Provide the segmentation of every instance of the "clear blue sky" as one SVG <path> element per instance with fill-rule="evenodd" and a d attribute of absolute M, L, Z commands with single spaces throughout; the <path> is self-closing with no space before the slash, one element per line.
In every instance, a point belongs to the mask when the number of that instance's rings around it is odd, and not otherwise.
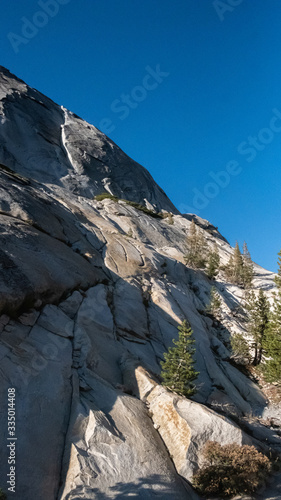
<path fill-rule="evenodd" d="M 146 167 L 180 210 L 197 213 L 215 224 L 233 246 L 237 239 L 241 245 L 245 238 L 254 260 L 270 270 L 276 270 L 277 253 L 281 247 L 280 189 L 281 179 L 281 0 L 226 0 L 222 2 L 207 0 L 52 0 L 14 2 L 2 0 L 0 25 L 1 41 L 1 63 L 31 85 L 103 130 L 129 155 Z M 156 70 L 157 65 L 163 75 L 154 79 L 147 76 Z M 225 172 L 219 181 L 215 174 L 220 171 Z M 220 188 L 221 179 L 228 186 Z M 199 191 L 205 197 L 196 199 Z M 49 12 L 42 15 L 43 8 Z"/>

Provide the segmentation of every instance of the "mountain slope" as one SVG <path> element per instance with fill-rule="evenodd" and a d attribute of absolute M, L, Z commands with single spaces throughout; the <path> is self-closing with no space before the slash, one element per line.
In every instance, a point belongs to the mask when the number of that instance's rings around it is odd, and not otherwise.
<path fill-rule="evenodd" d="M 2 113 L 0 135 L 0 163 L 1 163 L 22 174 L 60 189 L 90 198 L 99 193 L 107 191 L 119 197 L 135 201 L 159 211 L 161 209 L 177 213 L 176 209 L 159 186 L 155 182 L 147 170 L 132 160 L 117 146 L 100 131 L 30 87 L 0 66 L 0 109 Z"/>
<path fill-rule="evenodd" d="M 223 443 L 253 443 L 262 449 L 280 450 L 280 438 L 276 431 L 248 418 L 249 414 L 271 416 L 276 409 L 271 407 L 258 385 L 239 370 L 232 361 L 229 339 L 234 332 L 245 332 L 245 326 L 237 308 L 243 299 L 241 288 L 228 284 L 220 274 L 215 284 L 224 304 L 220 329 L 203 312 L 209 299 L 212 282 L 201 272 L 185 267 L 186 240 L 193 217 L 180 215 L 144 168 L 132 161 L 102 134 L 9 74 L 1 68 L 1 111 L 0 221 L 1 255 L 0 308 L 1 408 L 6 408 L 8 387 L 16 387 L 17 409 L 17 489 L 20 499 L 60 500 L 124 498 L 138 494 L 141 498 L 182 499 L 198 499 L 189 482 L 202 461 L 202 450 L 207 439 Z M 160 361 L 177 334 L 177 326 L 185 317 L 191 323 L 196 341 L 196 367 L 200 373 L 197 383 L 198 392 L 191 401 L 166 391 L 159 383 Z M 154 218 L 120 200 L 94 201 L 93 194 L 107 189 L 118 196 L 174 213 L 171 225 L 167 219 Z M 222 263 L 226 262 L 232 249 L 213 226 L 197 218 L 209 243 L 217 243 Z M 272 294 L 274 274 L 255 265 L 255 287 L 262 286 L 268 295 Z M 0 448 L 1 460 L 0 487 L 6 488 L 6 445 Z M 7 416 L 4 410 L 0 415 L 0 429 L 6 438 Z M 256 498 L 267 498 L 266 492 Z"/>

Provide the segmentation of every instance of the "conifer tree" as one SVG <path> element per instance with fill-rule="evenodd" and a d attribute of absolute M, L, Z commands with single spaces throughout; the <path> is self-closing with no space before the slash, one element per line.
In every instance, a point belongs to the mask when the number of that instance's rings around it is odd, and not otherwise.
<path fill-rule="evenodd" d="M 273 382 L 281 382 L 281 250 L 278 255 L 279 256 L 278 263 L 278 274 L 275 280 L 277 291 L 275 294 L 274 299 L 273 309 L 270 316 L 270 322 L 265 339 L 265 347 L 266 355 L 270 358 L 266 360 L 264 369 L 266 380 Z"/>
<path fill-rule="evenodd" d="M 248 312 L 248 333 L 252 335 L 254 340 L 254 346 L 255 352 L 253 361 L 253 365 L 257 365 L 261 362 L 263 351 L 265 344 L 267 334 L 267 330 L 269 326 L 269 322 L 270 308 L 268 300 L 265 295 L 263 290 L 261 288 L 259 291 L 258 297 L 255 296 L 254 292 L 249 292 L 246 304 L 246 308 Z"/>
<path fill-rule="evenodd" d="M 243 283 L 244 265 L 242 255 L 239 246 L 238 242 L 236 242 L 233 258 L 233 282 L 238 285 L 242 285 Z"/>
<path fill-rule="evenodd" d="M 225 275 L 226 280 L 232 282 L 234 273 L 234 268 L 233 255 L 231 255 L 228 262 L 225 266 L 222 267 L 222 269 Z"/>
<path fill-rule="evenodd" d="M 233 253 L 230 258 L 227 264 L 222 268 L 225 274 L 227 280 L 228 280 L 232 283 L 237 285 L 244 286 L 244 263 L 242 255 L 237 241 Z"/>
<path fill-rule="evenodd" d="M 191 267 L 196 269 L 205 268 L 207 259 L 208 245 L 204 236 L 203 231 L 196 227 L 195 221 L 192 219 L 190 230 L 187 239 L 187 245 L 188 249 L 187 253 L 184 258 L 187 265 Z"/>
<path fill-rule="evenodd" d="M 278 269 L 277 276 L 275 278 L 275 283 L 279 291 L 281 290 L 281 249 L 280 252 L 278 254 Z"/>
<path fill-rule="evenodd" d="M 209 254 L 206 272 L 207 276 L 211 279 L 216 279 L 214 278 L 218 275 L 220 262 L 220 258 L 217 245 L 216 242 L 212 250 Z"/>
<path fill-rule="evenodd" d="M 244 360 L 246 359 L 248 364 L 249 363 L 251 358 L 250 353 L 248 342 L 245 340 L 244 336 L 240 333 L 235 333 L 231 338 L 231 347 L 234 357 L 238 359 L 238 361 L 242 359 Z"/>
<path fill-rule="evenodd" d="M 243 283 L 244 287 L 246 290 L 252 288 L 253 277 L 254 273 L 253 268 L 253 264 L 250 253 L 247 246 L 247 244 L 244 240 L 243 249 Z"/>
<path fill-rule="evenodd" d="M 197 377 L 199 373 L 194 370 L 194 358 L 195 350 L 193 346 L 195 341 L 192 337 L 192 331 L 187 321 L 185 319 L 178 328 L 179 332 L 179 340 L 173 340 L 175 346 L 169 348 L 167 353 L 164 353 L 164 360 L 166 361 L 161 362 L 162 370 L 161 375 L 163 380 L 163 384 L 173 391 L 184 396 L 189 397 L 195 394 L 196 390 L 195 386 L 193 382 Z"/>
<path fill-rule="evenodd" d="M 206 308 L 206 312 L 207 312 L 217 319 L 220 319 L 221 313 L 221 307 L 222 303 L 219 295 L 215 287 L 213 287 L 215 286 L 211 287 L 210 296 L 210 303 L 208 304 Z"/>

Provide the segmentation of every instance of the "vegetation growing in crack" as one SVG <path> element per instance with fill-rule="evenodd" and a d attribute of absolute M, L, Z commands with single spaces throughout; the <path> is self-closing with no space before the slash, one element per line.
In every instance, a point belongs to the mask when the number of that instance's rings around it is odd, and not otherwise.
<path fill-rule="evenodd" d="M 124 202 L 128 205 L 152 217 L 156 218 L 161 219 L 165 218 L 163 214 L 161 213 L 155 212 L 140 204 L 136 202 L 120 198 L 117 197 L 109 193 L 105 192 L 95 196 L 94 199 L 96 201 L 102 201 L 105 199 L 109 199 L 115 202 L 118 202 L 119 200 Z"/>
<path fill-rule="evenodd" d="M 121 201 L 124 201 L 127 205 L 131 206 L 136 209 L 140 211 L 141 211 L 147 215 L 151 215 L 150 216 L 155 218 L 162 219 L 163 217 L 162 213 L 158 213 L 153 211 L 138 203 L 132 201 L 126 200 L 121 199 Z"/>
<path fill-rule="evenodd" d="M 173 214 L 170 212 L 166 212 L 162 213 L 162 218 L 167 221 L 167 222 L 169 225 L 173 225 L 174 223 Z"/>
<path fill-rule="evenodd" d="M 97 201 L 103 201 L 105 199 L 109 199 L 113 201 L 118 202 L 119 198 L 107 192 L 106 192 L 99 194 L 94 197 L 94 200 Z"/>
<path fill-rule="evenodd" d="M 132 238 L 133 238 L 133 232 L 131 228 L 130 228 L 128 232 L 126 234 L 127 237 Z"/>

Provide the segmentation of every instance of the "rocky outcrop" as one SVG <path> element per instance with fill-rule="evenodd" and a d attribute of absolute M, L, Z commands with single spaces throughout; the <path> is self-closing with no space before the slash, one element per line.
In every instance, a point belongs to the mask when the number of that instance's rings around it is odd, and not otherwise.
<path fill-rule="evenodd" d="M 133 359 L 125 358 L 122 362 L 125 386 L 130 387 L 134 395 L 146 403 L 154 426 L 158 431 L 166 446 L 179 474 L 188 480 L 192 480 L 193 475 L 203 463 L 202 451 L 207 441 L 216 441 L 223 445 L 235 443 L 240 445 L 245 444 L 252 444 L 250 437 L 242 432 L 240 428 L 227 418 L 219 415 L 207 407 L 172 393 L 156 383 L 145 369 L 137 364 Z"/>
<path fill-rule="evenodd" d="M 210 438 L 221 443 L 249 443 L 279 451 L 279 437 L 276 430 L 266 428 L 258 419 L 252 424 L 247 416 L 271 416 L 271 406 L 257 384 L 240 371 L 231 358 L 230 337 L 235 332 L 245 333 L 244 319 L 236 311 L 243 298 L 240 288 L 226 283 L 221 274 L 215 284 L 222 300 L 222 315 L 220 326 L 204 313 L 212 284 L 204 273 L 187 268 L 184 262 L 186 239 L 193 216 L 181 216 L 144 169 L 132 161 L 99 131 L 57 105 L 2 69 L 0 89 L 1 116 L 0 137 L 0 240 L 0 355 L 1 359 L 0 428 L 5 440 L 7 431 L 7 389 L 15 386 L 17 402 L 17 488 L 21 500 L 56 500 L 118 498 L 129 496 L 170 499 L 198 498 L 190 486 L 192 475 L 202 462 L 202 447 Z M 177 334 L 177 326 L 185 318 L 191 323 L 196 342 L 197 394 L 189 401 L 160 387 L 160 361 Z M 106 189 L 120 197 L 134 200 L 155 209 L 173 212 L 172 220 L 152 217 L 120 200 L 95 201 L 92 195 Z M 222 263 L 226 262 L 232 249 L 214 227 L 196 219 L 210 244 L 217 242 Z M 274 275 L 255 265 L 255 285 L 262 286 L 269 297 L 274 289 Z M 6 489 L 6 446 L 0 448 L 0 486 Z"/>
<path fill-rule="evenodd" d="M 138 202 L 158 211 L 163 210 L 179 213 L 162 190 L 155 182 L 147 170 L 131 159 L 115 144 L 95 127 L 84 121 L 76 115 L 59 106 L 39 92 L 24 83 L 0 65 L 0 107 L 2 113 L 0 132 L 0 162 L 17 172 L 41 182 L 55 186 L 58 192 L 64 191 L 84 196 L 91 199 L 96 194 L 107 191 L 119 197 Z"/>

